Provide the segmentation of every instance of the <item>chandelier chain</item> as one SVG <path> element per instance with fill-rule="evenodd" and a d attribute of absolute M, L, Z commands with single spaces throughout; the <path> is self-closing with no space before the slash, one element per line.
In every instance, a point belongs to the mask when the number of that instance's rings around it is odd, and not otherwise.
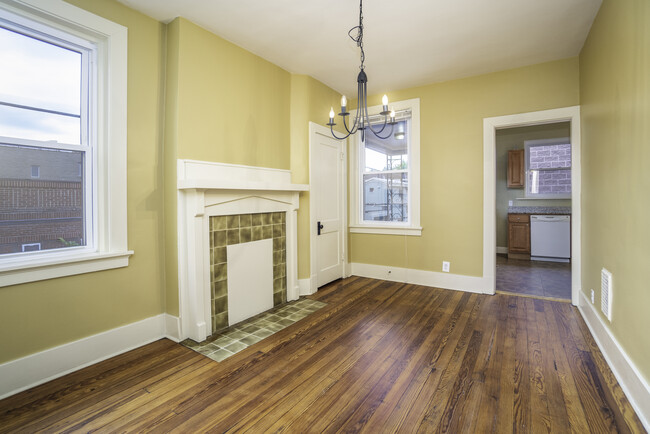
<path fill-rule="evenodd" d="M 363 23 L 362 4 L 362 0 L 360 0 L 359 25 L 354 27 L 350 29 L 348 33 L 349 37 L 353 40 L 360 49 L 360 69 L 362 70 L 366 67 L 364 66 L 365 58 L 365 53 L 363 47 Z M 351 35 L 356 29 L 357 32 L 356 36 Z"/>

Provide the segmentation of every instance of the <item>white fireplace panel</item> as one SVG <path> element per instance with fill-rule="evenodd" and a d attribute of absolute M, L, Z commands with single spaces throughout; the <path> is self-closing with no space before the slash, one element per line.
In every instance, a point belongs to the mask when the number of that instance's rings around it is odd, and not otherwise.
<path fill-rule="evenodd" d="M 238 323 L 260 313 L 273 308 L 273 239 L 266 239 L 257 241 L 227 246 L 228 313 L 229 325 Z"/>

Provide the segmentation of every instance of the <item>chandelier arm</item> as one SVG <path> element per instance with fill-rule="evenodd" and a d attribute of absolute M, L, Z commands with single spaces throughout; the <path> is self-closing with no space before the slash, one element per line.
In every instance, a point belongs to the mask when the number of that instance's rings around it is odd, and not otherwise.
<path fill-rule="evenodd" d="M 341 137 L 337 136 L 333 129 L 333 125 L 330 125 L 330 127 L 331 133 L 334 138 L 338 140 L 343 140 L 350 136 L 353 133 L 348 132 L 348 134 Z"/>

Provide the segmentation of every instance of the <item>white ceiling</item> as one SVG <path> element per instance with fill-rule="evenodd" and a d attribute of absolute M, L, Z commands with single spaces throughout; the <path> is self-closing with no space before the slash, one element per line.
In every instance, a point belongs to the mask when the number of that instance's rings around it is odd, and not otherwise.
<path fill-rule="evenodd" d="M 369 94 L 374 94 L 576 56 L 582 47 L 602 0 L 367 0 L 364 6 L 364 43 Z M 355 96 L 360 52 L 347 34 L 348 30 L 358 24 L 359 2 L 352 0 L 120 0 L 125 4 L 163 22 L 181 16 L 293 73 L 306 74 L 347 95 Z"/>

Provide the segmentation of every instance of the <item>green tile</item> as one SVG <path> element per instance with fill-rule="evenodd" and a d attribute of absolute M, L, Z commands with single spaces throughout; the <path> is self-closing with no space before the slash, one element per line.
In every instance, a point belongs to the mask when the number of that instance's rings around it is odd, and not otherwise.
<path fill-rule="evenodd" d="M 273 334 L 274 333 L 268 330 L 261 329 L 253 334 L 261 338 L 265 338 Z"/>
<path fill-rule="evenodd" d="M 227 262 L 227 249 L 224 245 L 224 247 L 220 247 L 213 249 L 214 254 L 213 255 L 214 259 L 212 263 L 216 265 L 216 264 L 225 263 Z"/>
<path fill-rule="evenodd" d="M 285 223 L 286 221 L 286 212 L 282 212 L 281 215 L 281 219 L 282 223 Z"/>
<path fill-rule="evenodd" d="M 217 231 L 212 233 L 213 237 L 213 242 L 212 247 L 221 247 L 226 246 L 227 238 L 226 232 L 227 231 L 223 230 L 221 231 Z"/>
<path fill-rule="evenodd" d="M 264 225 L 268 225 L 272 224 L 272 213 L 265 213 L 263 214 L 262 215 L 262 224 Z"/>
<path fill-rule="evenodd" d="M 272 220 L 274 224 L 281 223 L 282 221 L 282 212 L 275 212 L 273 213 L 272 214 Z"/>
<path fill-rule="evenodd" d="M 262 239 L 267 239 L 272 238 L 273 232 L 273 227 L 270 225 L 266 225 L 262 226 Z"/>
<path fill-rule="evenodd" d="M 210 354 L 208 354 L 208 357 L 217 362 L 220 362 L 233 355 L 234 354 L 224 349 L 220 349 Z"/>
<path fill-rule="evenodd" d="M 281 251 L 281 261 L 279 262 L 286 263 L 286 248 L 282 250 Z"/>
<path fill-rule="evenodd" d="M 228 229 L 232 229 L 240 227 L 239 226 L 239 215 L 231 215 L 227 216 L 227 223 Z"/>
<path fill-rule="evenodd" d="M 244 338 L 240 339 L 240 343 L 241 342 L 249 346 L 254 344 L 262 340 L 262 338 L 254 335 L 251 335 Z"/>
<path fill-rule="evenodd" d="M 247 336 L 248 334 L 238 330 L 234 331 L 232 331 L 224 334 L 226 336 L 234 340 L 238 340 L 242 338 Z"/>
<path fill-rule="evenodd" d="M 251 240 L 253 241 L 257 241 L 263 239 L 262 236 L 262 227 L 260 226 L 253 226 L 252 229 L 252 233 Z"/>
<path fill-rule="evenodd" d="M 281 238 L 273 238 L 273 251 L 279 250 L 283 250 L 282 240 L 283 238 L 279 237 Z"/>
<path fill-rule="evenodd" d="M 248 347 L 249 346 L 239 341 L 237 341 L 230 345 L 225 348 L 227 350 L 233 353 L 236 353 Z"/>
<path fill-rule="evenodd" d="M 228 312 L 224 312 L 213 316 L 213 332 L 216 332 L 225 328 L 228 327 Z"/>
<path fill-rule="evenodd" d="M 244 331 L 242 332 L 248 333 L 252 333 L 260 329 L 261 327 L 251 324 L 250 324 L 240 330 Z"/>
<path fill-rule="evenodd" d="M 229 245 L 238 244 L 240 241 L 240 233 L 238 229 L 232 229 L 227 231 L 227 244 Z"/>
<path fill-rule="evenodd" d="M 213 298 L 216 298 L 227 295 L 227 279 L 225 280 L 219 281 L 215 281 L 213 284 Z"/>
<path fill-rule="evenodd" d="M 272 323 L 268 325 L 265 328 L 275 332 L 279 331 L 285 328 L 287 326 L 284 326 L 278 323 Z"/>
<path fill-rule="evenodd" d="M 283 289 L 282 286 L 282 279 L 280 278 L 276 278 L 278 279 L 274 279 L 273 284 L 273 292 L 275 293 L 280 291 Z"/>
<path fill-rule="evenodd" d="M 287 319 L 283 319 L 277 323 L 286 326 L 292 325 L 294 322 L 294 321 Z"/>
<path fill-rule="evenodd" d="M 228 310 L 228 297 L 226 296 L 221 296 L 223 297 L 215 298 L 213 302 L 214 310 L 213 312 L 216 314 L 220 313 L 225 312 Z"/>
<path fill-rule="evenodd" d="M 222 281 L 227 279 L 227 264 L 223 263 L 224 264 L 220 264 L 214 265 L 213 279 L 215 282 Z"/>
<path fill-rule="evenodd" d="M 284 237 L 286 237 L 286 224 L 284 223 L 282 224 L 281 225 L 281 235 Z"/>
<path fill-rule="evenodd" d="M 252 239 L 252 234 L 251 229 L 252 228 L 249 227 L 245 228 L 241 228 L 240 231 L 240 242 L 242 243 L 246 243 L 251 241 Z"/>
<path fill-rule="evenodd" d="M 273 227 L 273 237 L 276 238 L 281 237 L 282 235 L 282 225 L 280 224 L 274 224 Z"/>
<path fill-rule="evenodd" d="M 213 216 L 212 218 L 211 216 L 212 230 L 215 231 L 222 230 L 226 229 L 227 220 L 227 216 Z"/>
<path fill-rule="evenodd" d="M 279 265 L 282 261 L 282 251 L 277 250 L 279 251 L 273 251 L 273 264 L 274 266 Z"/>
<path fill-rule="evenodd" d="M 252 214 L 252 223 L 251 221 L 252 226 L 261 226 L 262 224 L 262 214 Z"/>
<path fill-rule="evenodd" d="M 278 292 L 279 293 L 274 293 L 273 296 L 274 306 L 276 306 L 282 304 L 282 293 Z"/>
<path fill-rule="evenodd" d="M 251 214 L 242 214 L 244 215 L 240 215 L 240 227 L 250 227 L 252 224 L 252 218 Z"/>
<path fill-rule="evenodd" d="M 228 336 L 218 335 L 221 337 L 219 337 L 213 341 L 213 344 L 218 346 L 219 347 L 223 348 L 235 342 L 233 339 L 226 337 Z"/>

